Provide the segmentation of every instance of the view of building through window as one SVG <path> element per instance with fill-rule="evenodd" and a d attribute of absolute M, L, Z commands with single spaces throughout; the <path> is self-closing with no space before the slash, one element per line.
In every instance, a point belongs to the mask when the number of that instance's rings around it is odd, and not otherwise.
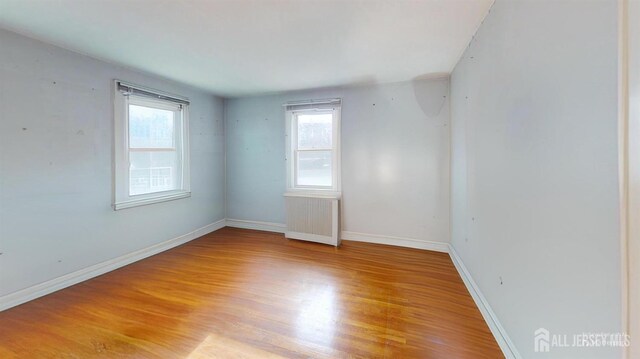
<path fill-rule="evenodd" d="M 129 105 L 129 170 L 130 174 L 129 187 L 129 195 L 135 195 L 172 190 L 177 188 L 176 176 L 178 164 L 177 152 L 175 146 L 175 127 L 174 120 L 175 112 L 167 110 L 137 105 Z"/>

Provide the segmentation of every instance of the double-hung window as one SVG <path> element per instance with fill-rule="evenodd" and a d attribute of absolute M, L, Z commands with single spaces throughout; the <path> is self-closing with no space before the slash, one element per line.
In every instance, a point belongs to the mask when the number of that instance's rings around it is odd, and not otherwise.
<path fill-rule="evenodd" d="M 340 164 L 339 141 L 341 100 L 337 99 L 286 103 L 287 144 L 288 150 L 287 161 L 288 191 L 297 191 L 338 192 L 340 188 Z"/>
<path fill-rule="evenodd" d="M 188 108 L 189 103 L 187 99 L 115 80 L 114 110 L 115 118 L 115 190 L 114 210 L 186 197 L 190 196 L 189 183 Z"/>

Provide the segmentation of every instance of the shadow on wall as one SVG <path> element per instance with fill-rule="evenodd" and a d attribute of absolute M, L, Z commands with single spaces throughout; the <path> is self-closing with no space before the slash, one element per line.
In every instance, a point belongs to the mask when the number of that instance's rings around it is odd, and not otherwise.
<path fill-rule="evenodd" d="M 352 78 L 349 82 L 343 85 L 334 85 L 317 87 L 311 88 L 305 87 L 301 87 L 281 93 L 288 97 L 295 96 L 299 93 L 309 93 L 322 92 L 324 91 L 334 93 L 332 92 L 338 91 L 340 92 L 345 89 L 356 87 L 363 87 L 368 86 L 372 87 L 381 84 L 375 76 L 369 75 Z M 327 95 L 330 97 L 333 95 Z"/>
<path fill-rule="evenodd" d="M 414 90 L 414 94 L 417 102 L 420 106 L 424 114 L 429 118 L 433 118 L 439 115 L 445 105 L 447 97 L 449 93 L 449 74 L 445 73 L 431 73 L 429 74 L 421 75 L 412 79 L 412 85 Z"/>
<path fill-rule="evenodd" d="M 374 86 L 380 83 L 379 82 L 378 80 L 375 76 L 371 75 L 366 75 L 364 76 L 359 76 L 352 79 L 349 83 L 349 87 L 370 86 Z"/>

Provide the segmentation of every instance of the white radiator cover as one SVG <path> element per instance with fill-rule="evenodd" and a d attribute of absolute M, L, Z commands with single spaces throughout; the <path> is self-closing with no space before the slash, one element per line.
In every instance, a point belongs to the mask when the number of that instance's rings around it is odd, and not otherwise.
<path fill-rule="evenodd" d="M 289 238 L 316 242 L 338 246 L 340 243 L 339 235 L 340 231 L 339 195 L 317 195 L 301 193 L 285 193 L 287 224 L 285 237 Z"/>

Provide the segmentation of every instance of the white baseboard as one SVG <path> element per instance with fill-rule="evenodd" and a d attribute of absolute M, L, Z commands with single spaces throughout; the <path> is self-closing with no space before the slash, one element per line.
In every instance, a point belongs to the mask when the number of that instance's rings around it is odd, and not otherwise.
<path fill-rule="evenodd" d="M 346 231 L 341 231 L 341 238 L 345 240 L 373 243 L 397 246 L 441 252 L 447 253 L 449 249 L 448 243 L 441 242 L 427 241 L 407 238 L 377 235 Z"/>
<path fill-rule="evenodd" d="M 477 285 L 464 265 L 461 259 L 457 254 L 453 246 L 449 245 L 449 254 L 453 262 L 463 281 L 475 302 L 496 340 L 506 358 L 513 358 L 518 359 L 522 358 L 514 344 L 510 339 L 506 331 L 499 321 L 496 315 L 491 308 L 489 304 Z"/>
<path fill-rule="evenodd" d="M 440 242 L 418 240 L 416 239 L 369 234 L 346 231 L 342 231 L 340 238 L 346 240 L 398 246 L 442 252 L 448 252 L 449 248 L 448 243 Z M 279 223 L 232 219 L 226 219 L 226 226 L 238 228 L 249 229 L 281 233 L 286 233 L 286 225 Z"/>
<path fill-rule="evenodd" d="M 151 256 L 175 247 L 222 228 L 225 226 L 225 220 L 223 219 L 200 228 L 179 237 L 162 242 L 149 247 L 138 250 L 91 266 L 47 281 L 0 297 L 0 311 L 4 310 L 51 293 L 122 267 L 137 261 Z"/>
<path fill-rule="evenodd" d="M 472 278 L 462 261 L 453 248 L 449 243 L 429 241 L 424 241 L 415 239 L 362 233 L 346 231 L 341 231 L 341 239 L 355 241 L 397 246 L 448 253 L 451 257 L 452 261 L 484 319 L 506 358 L 522 359 L 515 346 L 508 336 L 505 329 L 500 323 L 477 285 Z M 227 226 L 248 229 L 259 230 L 282 233 L 286 233 L 286 225 L 277 223 L 243 220 L 227 219 Z"/>
<path fill-rule="evenodd" d="M 280 233 L 284 233 L 286 230 L 286 225 L 284 224 L 269 222 L 252 221 L 248 220 L 230 219 L 226 219 L 226 226 L 230 227 L 256 230 L 273 232 Z"/>
<path fill-rule="evenodd" d="M 230 219 L 223 219 L 178 237 L 154 245 L 62 276 L 0 297 L 0 312 L 7 309 L 114 270 L 132 263 L 175 247 L 227 226 L 232 227 L 282 233 L 286 232 L 286 225 L 277 223 Z M 398 246 L 449 253 L 457 270 L 504 354 L 508 358 L 521 358 L 515 346 L 500 323 L 477 285 L 452 246 L 442 242 L 424 241 L 413 239 L 344 231 L 340 234 L 342 239 L 356 241 Z"/>

